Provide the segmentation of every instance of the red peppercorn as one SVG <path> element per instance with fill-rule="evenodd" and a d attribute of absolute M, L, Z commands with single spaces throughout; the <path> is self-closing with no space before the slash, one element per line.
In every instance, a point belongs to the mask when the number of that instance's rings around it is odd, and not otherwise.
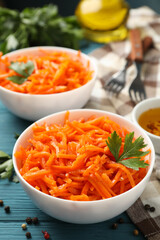
<path fill-rule="evenodd" d="M 28 232 L 25 234 L 27 239 L 28 239 L 32 238 L 31 234 L 32 233 Z"/>
<path fill-rule="evenodd" d="M 46 231 L 42 231 L 43 235 L 44 233 L 44 238 L 47 239 L 51 238 L 50 237 L 49 233 Z"/>
<path fill-rule="evenodd" d="M 32 220 L 31 217 L 27 217 L 26 220 L 27 225 L 28 224 L 32 224 Z"/>
<path fill-rule="evenodd" d="M 34 224 L 38 224 L 39 222 L 38 218 L 36 217 L 35 216 L 32 220 L 33 225 Z"/>

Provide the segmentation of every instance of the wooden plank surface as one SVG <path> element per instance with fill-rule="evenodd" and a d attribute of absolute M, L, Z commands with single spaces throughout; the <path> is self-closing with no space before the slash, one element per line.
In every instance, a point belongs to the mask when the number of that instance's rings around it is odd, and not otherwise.
<path fill-rule="evenodd" d="M 56 240 L 82 240 L 111 240 L 122 239 L 139 240 L 144 238 L 141 234 L 135 237 L 133 234 L 135 227 L 131 222 L 126 214 L 124 213 L 117 217 L 111 220 L 96 224 L 81 225 L 77 224 L 71 224 L 56 220 L 45 214 L 34 205 L 23 190 L 20 184 L 13 183 L 9 183 L 5 180 L 0 182 L 0 195 L 3 199 L 5 204 L 10 206 L 11 210 L 10 214 L 6 214 L 3 208 L 4 207 L 0 207 L 0 239 L 7 240 L 21 240 L 26 239 L 25 234 L 26 231 L 21 230 L 21 224 L 25 222 L 26 217 L 33 217 L 37 216 L 41 224 L 35 225 L 28 225 L 27 231 L 31 232 L 32 236 L 32 239 L 38 240 L 43 238 L 42 230 L 46 230 L 51 234 L 51 239 Z M 124 224 L 119 224 L 117 229 L 113 230 L 111 227 L 113 223 L 118 221 L 120 218 L 124 218 Z"/>

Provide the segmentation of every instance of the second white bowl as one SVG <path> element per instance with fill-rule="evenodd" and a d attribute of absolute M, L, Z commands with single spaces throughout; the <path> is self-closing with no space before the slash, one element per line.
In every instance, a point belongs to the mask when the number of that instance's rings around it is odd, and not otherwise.
<path fill-rule="evenodd" d="M 90 98 L 91 92 L 95 83 L 96 78 L 97 74 L 97 67 L 95 61 L 90 57 L 82 53 L 82 61 L 84 65 L 90 62 L 90 70 L 93 71 L 93 75 L 92 79 L 82 86 L 76 89 L 69 91 L 61 93 L 49 94 L 43 95 L 27 94 L 10 91 L 5 88 L 0 86 L 0 98 L 3 103 L 11 112 L 20 117 L 28 120 L 35 121 L 52 113 L 59 112 L 64 110 L 80 108 L 84 106 Z M 10 53 L 6 55 L 12 62 L 17 56 L 34 55 L 39 55 L 39 49 L 43 49 L 49 51 L 61 51 L 77 55 L 78 51 L 66 48 L 58 47 L 30 47 L 32 48 L 27 48 L 15 51 Z"/>

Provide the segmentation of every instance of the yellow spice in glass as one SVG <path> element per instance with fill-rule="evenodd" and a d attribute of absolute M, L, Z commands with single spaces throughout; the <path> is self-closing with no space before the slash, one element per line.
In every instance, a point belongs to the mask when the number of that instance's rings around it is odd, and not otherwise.
<path fill-rule="evenodd" d="M 127 37 L 127 30 L 125 25 L 129 10 L 128 4 L 122 0 L 81 0 L 78 5 L 76 9 L 75 13 L 80 23 L 84 29 L 85 36 L 86 38 L 97 42 L 106 43 L 112 41 L 116 41 L 124 39 Z"/>

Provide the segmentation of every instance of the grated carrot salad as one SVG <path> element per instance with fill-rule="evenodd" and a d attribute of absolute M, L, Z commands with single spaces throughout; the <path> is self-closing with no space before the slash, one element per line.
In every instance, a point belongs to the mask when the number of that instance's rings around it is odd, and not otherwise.
<path fill-rule="evenodd" d="M 29 139 L 27 148 L 21 147 L 15 154 L 16 159 L 21 163 L 20 173 L 24 179 L 36 189 L 52 196 L 65 199 L 80 201 L 88 201 L 104 199 L 113 197 L 125 192 L 132 188 L 142 180 L 146 174 L 147 170 L 146 168 L 140 168 L 138 171 L 128 168 L 121 164 L 116 162 L 106 143 L 106 139 L 110 136 L 113 131 L 116 131 L 118 135 L 122 138 L 122 143 L 120 153 L 123 151 L 124 140 L 126 135 L 128 132 L 126 129 L 122 128 L 116 123 L 105 116 L 100 117 L 92 116 L 86 121 L 82 118 L 78 120 L 69 121 L 69 112 L 66 112 L 63 125 L 54 124 L 48 125 L 45 123 L 42 125 L 34 124 L 33 129 L 33 138 Z M 147 162 L 149 161 L 148 155 L 142 158 Z"/>
<path fill-rule="evenodd" d="M 75 54 L 70 54 L 66 52 L 58 51 L 47 51 L 39 48 L 39 54 L 34 56 L 34 55 L 19 56 L 12 62 L 23 62 L 25 63 L 29 61 L 33 61 L 34 65 L 34 70 L 32 74 L 28 78 L 25 82 L 20 85 L 9 80 L 7 78 L 15 75 L 18 76 L 20 75 L 13 70 L 9 69 L 11 63 L 7 56 L 2 57 L 2 53 L 0 53 L 0 86 L 12 91 L 28 94 L 46 94 L 59 93 L 69 91 L 78 88 L 82 86 L 91 80 L 93 72 L 89 68 L 89 61 L 85 65 L 82 61 L 81 51 L 79 51 L 76 56 Z"/>

